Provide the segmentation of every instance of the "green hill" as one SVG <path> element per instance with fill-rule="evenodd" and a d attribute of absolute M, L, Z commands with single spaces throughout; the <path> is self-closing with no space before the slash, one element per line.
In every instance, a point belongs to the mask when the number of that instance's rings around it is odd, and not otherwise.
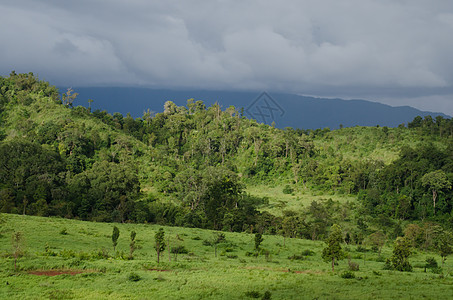
<path fill-rule="evenodd" d="M 186 106 L 177 106 L 171 101 L 166 102 L 162 113 L 145 112 L 140 119 L 72 105 L 77 93 L 71 89 L 60 95 L 54 87 L 30 74 L 13 74 L 0 80 L 0 110 L 1 114 L 0 143 L 0 212 L 47 216 L 57 216 L 107 222 L 143 222 L 241 232 L 260 232 L 322 240 L 331 224 L 340 223 L 354 235 L 366 235 L 379 229 L 389 234 L 409 222 L 431 221 L 448 229 L 451 225 L 453 166 L 452 143 L 453 121 L 440 117 L 418 117 L 406 127 L 357 127 L 334 130 L 325 129 L 309 130 L 287 128 L 282 130 L 246 118 L 234 106 L 223 110 L 215 104 L 207 108 L 203 102 L 189 99 Z"/>

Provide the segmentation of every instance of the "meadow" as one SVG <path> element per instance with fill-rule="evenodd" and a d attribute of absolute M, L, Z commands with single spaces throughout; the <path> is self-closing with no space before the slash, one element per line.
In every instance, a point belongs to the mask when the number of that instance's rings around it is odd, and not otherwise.
<path fill-rule="evenodd" d="M 439 255 L 418 250 L 409 258 L 414 272 L 403 272 L 384 270 L 385 258 L 391 256 L 392 244 L 384 245 L 381 256 L 369 249 L 365 252 L 356 246 L 343 244 L 352 262 L 359 264 L 359 271 L 349 271 L 348 259 L 340 260 L 333 273 L 329 264 L 321 260 L 321 252 L 325 246 L 324 242 L 265 235 L 258 254 L 254 249 L 254 234 L 224 232 L 225 240 L 214 247 L 213 241 L 218 236 L 218 232 L 208 230 L 141 224 L 98 223 L 58 218 L 48 218 L 7 214 L 2 214 L 0 245 L 0 299 L 255 299 L 420 299 L 447 299 L 453 296 L 453 261 L 448 257 L 441 271 L 434 273 L 424 269 L 426 257 L 433 257 L 440 263 Z M 15 270 L 10 237 L 14 231 L 22 231 L 24 255 L 19 258 Z M 164 229 L 167 248 L 163 253 L 159 265 L 154 247 L 154 235 L 160 227 Z M 136 232 L 136 250 L 133 254 L 133 259 L 128 259 L 131 230 Z M 114 253 L 111 239 L 113 226 L 117 226 L 120 231 L 118 245 Z M 178 255 L 168 252 L 172 249 L 182 249 Z"/>

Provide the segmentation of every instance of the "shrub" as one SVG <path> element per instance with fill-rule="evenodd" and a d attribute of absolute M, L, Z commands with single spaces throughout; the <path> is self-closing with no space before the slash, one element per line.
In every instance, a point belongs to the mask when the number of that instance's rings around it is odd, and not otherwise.
<path fill-rule="evenodd" d="M 355 278 L 355 274 L 351 271 L 345 271 L 339 275 L 341 276 L 339 277 L 346 279 L 351 279 Z"/>
<path fill-rule="evenodd" d="M 271 293 L 270 291 L 266 291 L 263 296 L 262 299 L 263 300 L 270 300 L 271 298 Z"/>
<path fill-rule="evenodd" d="M 128 276 L 128 280 L 134 282 L 138 281 L 142 279 L 139 275 L 133 272 L 131 272 Z"/>
<path fill-rule="evenodd" d="M 301 254 L 304 256 L 311 256 L 315 255 L 315 252 L 311 250 L 306 249 L 308 250 L 303 250 Z"/>
<path fill-rule="evenodd" d="M 369 250 L 367 249 L 361 245 L 357 246 L 357 247 L 356 251 L 359 252 L 366 252 Z"/>
<path fill-rule="evenodd" d="M 350 261 L 348 262 L 349 268 L 349 270 L 352 271 L 359 271 L 359 264 L 355 262 Z"/>
<path fill-rule="evenodd" d="M 306 258 L 302 255 L 299 255 L 295 254 L 293 255 L 288 257 L 289 260 L 303 260 Z"/>
<path fill-rule="evenodd" d="M 170 252 L 173 254 L 187 254 L 190 252 L 182 245 L 178 246 L 176 246 L 171 248 Z"/>
<path fill-rule="evenodd" d="M 286 194 L 291 194 L 295 191 L 294 190 L 290 185 L 286 185 L 283 190 L 283 193 Z"/>
<path fill-rule="evenodd" d="M 387 258 L 385 261 L 385 263 L 383 269 L 386 270 L 393 270 L 393 267 L 391 262 L 390 259 Z"/>
<path fill-rule="evenodd" d="M 59 234 L 64 235 L 68 235 L 67 229 L 65 228 L 63 228 L 59 233 Z"/>
<path fill-rule="evenodd" d="M 377 276 L 381 276 L 383 274 L 377 271 L 373 270 L 373 274 Z"/>
<path fill-rule="evenodd" d="M 246 296 L 252 298 L 259 298 L 261 296 L 260 292 L 256 291 L 249 291 L 245 293 Z"/>
<path fill-rule="evenodd" d="M 433 268 L 437 268 L 438 266 L 438 264 L 434 257 L 427 257 L 426 260 L 425 268 L 431 269 Z"/>

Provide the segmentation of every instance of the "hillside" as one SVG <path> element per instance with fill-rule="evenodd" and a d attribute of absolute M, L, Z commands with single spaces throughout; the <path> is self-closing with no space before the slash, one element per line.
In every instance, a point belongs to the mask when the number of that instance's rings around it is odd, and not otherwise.
<path fill-rule="evenodd" d="M 405 126 L 394 128 L 376 126 L 309 130 L 287 128 L 282 130 L 246 118 L 233 106 L 223 109 L 217 103 L 208 107 L 204 102 L 189 99 L 185 106 L 178 106 L 172 101 L 165 102 L 162 114 L 146 112 L 140 119 L 74 105 L 78 95 L 70 89 L 60 96 L 55 88 L 30 74 L 13 74 L 1 79 L 0 178 L 0 212 L 47 216 L 58 216 L 108 222 L 143 222 L 241 232 L 257 232 L 318 240 L 326 238 L 331 224 L 339 223 L 358 242 L 375 231 L 381 230 L 393 239 L 400 235 L 406 223 L 427 221 L 440 225 L 446 230 L 450 229 L 453 193 L 451 189 L 453 157 L 452 152 L 453 121 L 439 116 L 416 117 Z"/>
<path fill-rule="evenodd" d="M 76 104 L 88 107 L 88 100 L 93 99 L 91 106 L 95 109 L 106 110 L 110 113 L 120 112 L 124 115 L 130 113 L 134 118 L 142 117 L 144 111 L 161 112 L 165 101 L 171 101 L 179 106 L 183 106 L 189 98 L 203 101 L 207 107 L 217 103 L 224 109 L 234 105 L 240 112 L 242 107 L 245 116 L 270 125 L 274 121 L 276 127 L 283 129 L 287 127 L 307 129 L 315 129 L 328 127 L 332 129 L 338 129 L 341 125 L 345 127 L 360 126 L 381 126 L 396 127 L 402 123 L 407 124 L 417 116 L 426 116 L 426 115 L 447 117 L 445 114 L 421 111 L 411 107 L 394 107 L 375 102 L 360 100 L 349 100 L 317 98 L 291 94 L 269 92 L 266 96 L 259 92 L 184 90 L 166 90 L 124 87 L 73 87 L 79 94 Z M 273 112 L 264 107 L 269 105 Z"/>

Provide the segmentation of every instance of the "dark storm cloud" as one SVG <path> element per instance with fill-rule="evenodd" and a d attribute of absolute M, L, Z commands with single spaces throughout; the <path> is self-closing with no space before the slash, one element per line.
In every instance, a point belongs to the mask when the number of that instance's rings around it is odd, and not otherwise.
<path fill-rule="evenodd" d="M 332 0 L 316 1 L 151 1 L 140 0 L 38 1 L 5 0 L 0 5 L 0 74 L 5 75 L 13 69 L 20 72 L 33 71 L 43 78 L 59 85 L 134 85 L 164 87 L 279 90 L 297 93 L 379 100 L 391 104 L 407 104 L 453 114 L 453 61 L 450 57 L 453 49 L 453 1 Z"/>

